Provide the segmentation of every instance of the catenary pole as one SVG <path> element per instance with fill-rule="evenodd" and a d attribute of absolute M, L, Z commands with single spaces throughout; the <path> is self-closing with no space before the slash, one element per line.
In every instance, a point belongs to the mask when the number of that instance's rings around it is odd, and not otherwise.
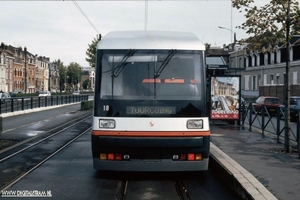
<path fill-rule="evenodd" d="M 290 153 L 291 152 L 290 141 L 290 109 L 289 111 L 290 104 L 290 100 L 289 102 L 290 96 L 290 84 L 289 80 L 290 76 L 290 19 L 290 10 L 291 0 L 288 0 L 287 4 L 287 8 L 286 27 L 286 65 L 285 92 L 285 129 L 284 148 L 286 153 Z"/>

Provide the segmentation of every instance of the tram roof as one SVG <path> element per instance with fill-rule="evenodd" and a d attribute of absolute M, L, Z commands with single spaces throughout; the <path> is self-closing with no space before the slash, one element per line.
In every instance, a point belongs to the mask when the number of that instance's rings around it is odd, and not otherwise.
<path fill-rule="evenodd" d="M 155 49 L 159 49 L 163 50 L 165 49 L 188 50 L 205 50 L 205 46 L 199 39 L 195 34 L 187 32 L 160 31 L 113 31 L 104 36 L 98 44 L 96 49 Z"/>

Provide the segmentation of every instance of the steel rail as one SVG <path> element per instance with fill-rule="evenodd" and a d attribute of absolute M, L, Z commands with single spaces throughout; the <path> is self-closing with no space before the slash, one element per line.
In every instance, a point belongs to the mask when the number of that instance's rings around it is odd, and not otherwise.
<path fill-rule="evenodd" d="M 31 168 L 27 171 L 23 173 L 17 177 L 9 183 L 4 186 L 1 188 L 0 189 L 1 192 L 7 190 L 12 186 L 21 180 L 26 176 L 32 172 L 55 155 L 62 151 L 64 149 L 79 138 L 88 132 L 91 131 L 91 127 L 89 127 L 89 128 L 85 130 L 68 142 L 55 151 L 44 159 L 42 160 L 37 164 Z"/>

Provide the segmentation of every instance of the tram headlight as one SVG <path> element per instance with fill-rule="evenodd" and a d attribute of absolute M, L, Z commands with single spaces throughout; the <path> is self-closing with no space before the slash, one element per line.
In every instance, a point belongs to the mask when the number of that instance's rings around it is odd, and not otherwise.
<path fill-rule="evenodd" d="M 115 121 L 110 119 L 100 119 L 99 122 L 99 128 L 111 128 L 111 129 L 115 128 Z"/>
<path fill-rule="evenodd" d="M 199 119 L 201 120 L 188 120 L 187 123 L 187 128 L 190 129 L 203 129 L 203 120 Z"/>

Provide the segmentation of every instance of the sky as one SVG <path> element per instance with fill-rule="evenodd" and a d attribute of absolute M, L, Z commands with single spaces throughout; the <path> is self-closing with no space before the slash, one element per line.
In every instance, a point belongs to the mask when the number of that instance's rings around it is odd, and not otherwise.
<path fill-rule="evenodd" d="M 231 6 L 231 0 L 195 0 L 191 1 L 183 0 L 150 0 L 146 1 L 141 0 L 97 1 L 0 1 L 0 42 L 17 47 L 26 47 L 29 52 L 35 55 L 49 57 L 51 62 L 60 59 L 67 67 L 71 62 L 75 62 L 84 68 L 89 66 L 85 59 L 88 46 L 98 34 L 104 36 L 111 31 L 136 30 L 154 30 L 177 31 L 193 32 L 204 43 L 208 43 L 215 47 L 220 47 L 233 42 L 233 32 L 236 32 L 237 39 L 249 37 L 244 31 L 234 27 L 242 24 L 245 20 L 244 16 Z M 268 0 L 255 0 L 260 3 L 268 2 Z M 227 29 L 221 29 L 217 26 L 222 26 Z"/>

